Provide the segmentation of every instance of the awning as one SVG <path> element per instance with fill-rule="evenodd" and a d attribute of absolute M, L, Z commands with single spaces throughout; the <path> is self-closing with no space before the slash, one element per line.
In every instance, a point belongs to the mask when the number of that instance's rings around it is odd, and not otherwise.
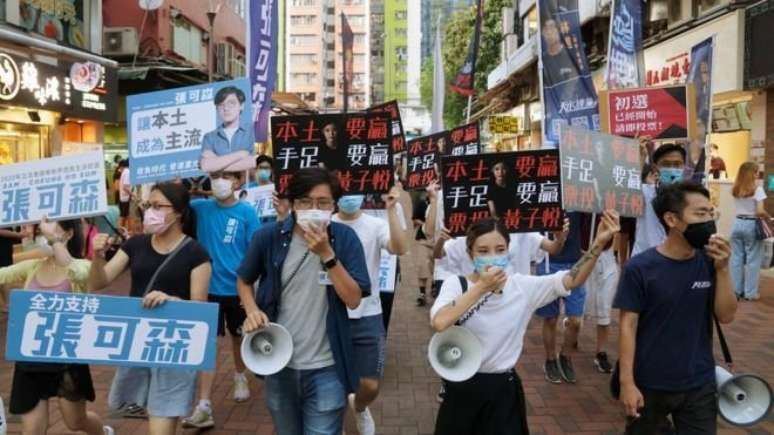
<path fill-rule="evenodd" d="M 474 107 L 477 111 L 471 116 L 471 121 L 480 119 L 490 115 L 501 113 L 521 104 L 530 102 L 539 99 L 537 68 L 537 63 L 535 62 L 520 71 L 514 72 L 506 79 L 480 96 L 476 101 Z"/>

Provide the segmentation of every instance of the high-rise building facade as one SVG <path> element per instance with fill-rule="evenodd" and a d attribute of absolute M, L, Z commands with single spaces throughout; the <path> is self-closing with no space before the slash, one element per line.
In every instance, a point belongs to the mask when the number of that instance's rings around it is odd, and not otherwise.
<path fill-rule="evenodd" d="M 408 30 L 407 0 L 384 0 L 384 101 L 397 100 L 405 103 L 407 95 L 407 80 L 408 46 L 407 42 Z"/>
<path fill-rule="evenodd" d="M 419 0 L 421 3 L 421 55 L 423 61 L 432 57 L 433 40 L 438 19 L 440 15 L 442 26 L 458 9 L 470 6 L 474 4 L 474 0 Z"/>

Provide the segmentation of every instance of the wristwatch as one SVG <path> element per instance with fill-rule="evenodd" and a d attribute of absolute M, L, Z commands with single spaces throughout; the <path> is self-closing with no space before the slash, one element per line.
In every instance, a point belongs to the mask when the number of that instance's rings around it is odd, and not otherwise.
<path fill-rule="evenodd" d="M 329 270 L 336 266 L 337 265 L 339 261 L 337 257 L 335 256 L 330 259 L 322 263 L 325 270 Z"/>

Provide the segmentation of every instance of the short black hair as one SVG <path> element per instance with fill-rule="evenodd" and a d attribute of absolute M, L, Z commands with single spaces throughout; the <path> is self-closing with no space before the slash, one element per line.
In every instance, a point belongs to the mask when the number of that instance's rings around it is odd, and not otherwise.
<path fill-rule="evenodd" d="M 491 218 L 478 220 L 469 227 L 466 233 L 466 246 L 468 251 L 472 252 L 476 240 L 483 235 L 496 231 L 505 239 L 507 246 L 510 242 L 510 235 L 505 225 L 499 220 Z"/>
<path fill-rule="evenodd" d="M 214 104 L 217 106 L 224 102 L 227 97 L 232 94 L 236 96 L 240 103 L 244 103 L 246 98 L 244 92 L 240 89 L 234 86 L 228 86 L 220 89 L 216 94 L 214 100 Z"/>
<path fill-rule="evenodd" d="M 710 199 L 709 191 L 702 185 L 691 181 L 684 181 L 667 185 L 663 185 L 659 188 L 656 196 L 652 201 L 652 206 L 660 222 L 668 234 L 669 228 L 664 218 L 665 212 L 673 212 L 681 216 L 687 205 L 686 196 L 690 193 L 700 194 Z"/>
<path fill-rule="evenodd" d="M 307 196 L 311 190 L 320 185 L 327 185 L 330 187 L 334 200 L 337 201 L 341 195 L 341 189 L 339 179 L 330 171 L 324 168 L 316 167 L 311 168 L 304 168 L 297 171 L 293 176 L 289 183 L 286 191 L 287 197 L 291 202 Z"/>
<path fill-rule="evenodd" d="M 118 163 L 118 167 L 129 167 L 129 163 L 128 159 L 123 159 Z"/>
<path fill-rule="evenodd" d="M 662 145 L 654 151 L 652 160 L 654 164 L 658 164 L 659 160 L 669 153 L 676 152 L 680 153 L 684 161 L 686 161 L 687 155 L 685 148 L 681 145 L 673 143 L 668 144 L 664 144 Z"/>
<path fill-rule="evenodd" d="M 154 185 L 150 191 L 158 191 L 172 204 L 173 210 L 181 215 L 181 221 L 183 233 L 195 239 L 196 235 L 196 215 L 190 207 L 190 195 L 188 190 L 184 185 L 173 182 L 163 182 Z"/>
<path fill-rule="evenodd" d="M 70 220 L 65 220 L 56 222 L 61 229 L 66 232 L 68 231 L 72 231 L 72 236 L 67 243 L 66 247 L 69 253 L 73 258 L 80 259 L 84 258 L 85 243 L 80 219 L 74 219 Z"/>
<path fill-rule="evenodd" d="M 273 160 L 270 156 L 262 154 L 256 157 L 256 166 L 258 166 L 262 163 L 266 162 L 267 164 L 268 162 L 270 166 L 273 166 Z"/>

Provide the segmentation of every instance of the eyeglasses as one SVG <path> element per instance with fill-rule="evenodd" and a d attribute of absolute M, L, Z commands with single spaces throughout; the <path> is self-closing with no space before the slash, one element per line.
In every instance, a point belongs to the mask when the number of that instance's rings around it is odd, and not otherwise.
<path fill-rule="evenodd" d="M 145 209 L 161 210 L 163 208 L 173 208 L 173 205 L 169 204 L 150 203 L 146 205 Z"/>
<path fill-rule="evenodd" d="M 331 210 L 334 208 L 334 204 L 333 200 L 326 198 L 320 198 L 316 199 L 305 197 L 294 201 L 294 205 L 299 209 L 305 210 L 315 208 L 315 207 L 320 210 Z"/>

